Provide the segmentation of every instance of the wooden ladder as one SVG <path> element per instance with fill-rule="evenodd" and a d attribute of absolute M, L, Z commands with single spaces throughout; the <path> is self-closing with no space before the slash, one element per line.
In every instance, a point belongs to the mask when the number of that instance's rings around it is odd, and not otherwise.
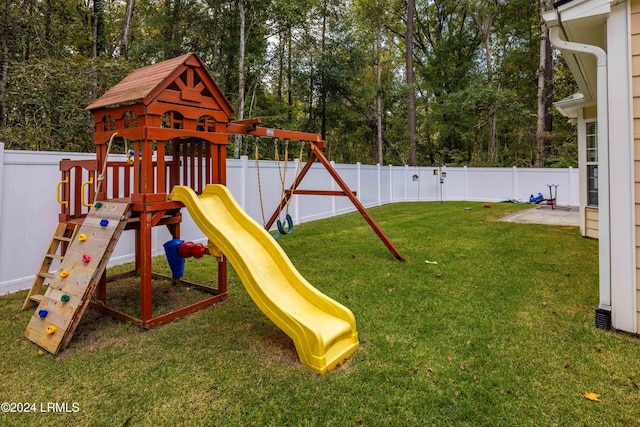
<path fill-rule="evenodd" d="M 43 297 L 43 286 L 47 280 L 52 280 L 55 276 L 49 271 L 54 260 L 63 260 L 66 248 L 73 239 L 78 228 L 77 226 L 73 230 L 69 229 L 66 223 L 59 223 L 54 233 L 50 244 L 45 254 L 40 268 L 34 279 L 33 283 L 22 307 L 22 312 L 39 304 Z"/>

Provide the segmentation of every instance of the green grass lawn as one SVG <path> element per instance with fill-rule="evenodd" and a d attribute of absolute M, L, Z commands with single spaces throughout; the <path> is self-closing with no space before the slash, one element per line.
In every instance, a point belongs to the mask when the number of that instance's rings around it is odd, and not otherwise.
<path fill-rule="evenodd" d="M 597 241 L 580 237 L 577 228 L 497 222 L 498 218 L 525 206 L 493 203 L 489 210 L 479 203 L 396 203 L 369 211 L 408 260 L 398 263 L 357 213 L 301 225 L 279 241 L 298 269 L 315 287 L 351 309 L 356 317 L 361 347 L 347 362 L 323 377 L 299 364 L 292 342 L 258 310 L 232 271 L 227 302 L 144 333 L 88 310 L 67 350 L 56 356 L 38 354 L 39 348 L 21 336 L 33 312 L 19 312 L 26 291 L 0 298 L 0 402 L 36 402 L 37 413 L 0 413 L 0 426 L 396 426 L 451 425 L 486 426 L 589 426 L 638 425 L 640 418 L 640 340 L 633 336 L 594 328 L 594 311 L 598 304 Z M 214 260 L 207 256 L 199 260 L 188 259 L 186 267 L 189 278 L 206 284 L 216 277 Z M 42 413 L 39 406 L 48 402 L 67 403 L 70 413 Z M 586 400 L 583 391 L 601 394 L 600 401 Z M 164 258 L 157 258 L 158 268 L 166 268 Z"/>

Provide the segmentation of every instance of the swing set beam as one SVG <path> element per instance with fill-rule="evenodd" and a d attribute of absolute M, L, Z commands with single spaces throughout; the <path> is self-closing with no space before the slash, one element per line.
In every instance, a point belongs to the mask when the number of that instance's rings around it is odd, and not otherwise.
<path fill-rule="evenodd" d="M 227 125 L 227 132 L 234 134 L 244 134 L 253 136 L 259 138 L 263 137 L 268 138 L 293 140 L 313 142 L 323 150 L 326 146 L 326 142 L 322 140 L 320 134 L 269 128 L 259 126 L 262 122 L 262 118 L 251 118 L 232 122 Z"/>

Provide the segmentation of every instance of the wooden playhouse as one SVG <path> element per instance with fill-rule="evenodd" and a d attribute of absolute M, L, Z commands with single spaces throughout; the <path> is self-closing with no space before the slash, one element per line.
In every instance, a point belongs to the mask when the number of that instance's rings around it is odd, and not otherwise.
<path fill-rule="evenodd" d="M 232 107 L 197 55 L 189 54 L 136 70 L 86 108 L 92 113 L 95 129 L 96 158 L 91 160 L 62 160 L 60 164 L 61 178 L 57 188 L 57 196 L 61 207 L 58 226 L 22 310 L 38 306 L 25 331 L 25 336 L 54 355 L 67 346 L 84 312 L 89 305 L 102 312 L 143 328 L 151 328 L 224 300 L 227 294 L 227 263 L 224 255 L 212 246 L 209 251 L 217 258 L 217 286 L 189 283 L 210 294 L 206 299 L 162 315 L 153 315 L 153 280 L 163 276 L 152 271 L 153 227 L 166 226 L 174 239 L 179 239 L 183 204 L 167 198 L 175 185 L 187 186 L 200 194 L 207 184 L 226 184 L 226 147 L 232 134 L 308 141 L 309 158 L 267 225 L 271 225 L 313 163 L 321 162 L 339 184 L 341 191 L 297 191 L 302 194 L 339 195 L 348 196 L 396 258 L 403 258 L 323 155 L 325 144 L 317 134 L 264 128 L 260 119 L 232 121 Z M 132 275 L 140 278 L 139 316 L 130 315 L 109 306 L 106 292 L 109 281 Z M 112 277 L 106 276 L 106 265 L 120 236 L 126 229 L 135 231 L 135 266 L 132 271 Z M 114 138 L 123 138 L 127 145 L 128 161 L 110 161 L 109 156 Z"/>

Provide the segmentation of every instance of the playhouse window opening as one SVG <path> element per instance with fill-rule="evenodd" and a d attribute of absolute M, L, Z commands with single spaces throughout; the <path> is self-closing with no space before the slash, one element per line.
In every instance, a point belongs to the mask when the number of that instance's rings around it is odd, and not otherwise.
<path fill-rule="evenodd" d="M 137 126 L 137 117 L 132 111 L 128 111 L 124 113 L 123 117 L 124 127 L 125 129 L 132 128 L 136 128 Z"/>
<path fill-rule="evenodd" d="M 116 129 L 116 124 L 114 119 L 109 115 L 105 115 L 102 120 L 103 127 L 103 131 L 105 132 L 112 131 Z"/>
<path fill-rule="evenodd" d="M 215 119 L 211 116 L 203 116 L 198 119 L 197 124 L 197 131 L 204 132 L 215 132 Z"/>
<path fill-rule="evenodd" d="M 171 111 L 164 113 L 161 117 L 161 128 L 179 129 L 183 129 L 183 116 L 179 113 L 175 111 Z"/>

